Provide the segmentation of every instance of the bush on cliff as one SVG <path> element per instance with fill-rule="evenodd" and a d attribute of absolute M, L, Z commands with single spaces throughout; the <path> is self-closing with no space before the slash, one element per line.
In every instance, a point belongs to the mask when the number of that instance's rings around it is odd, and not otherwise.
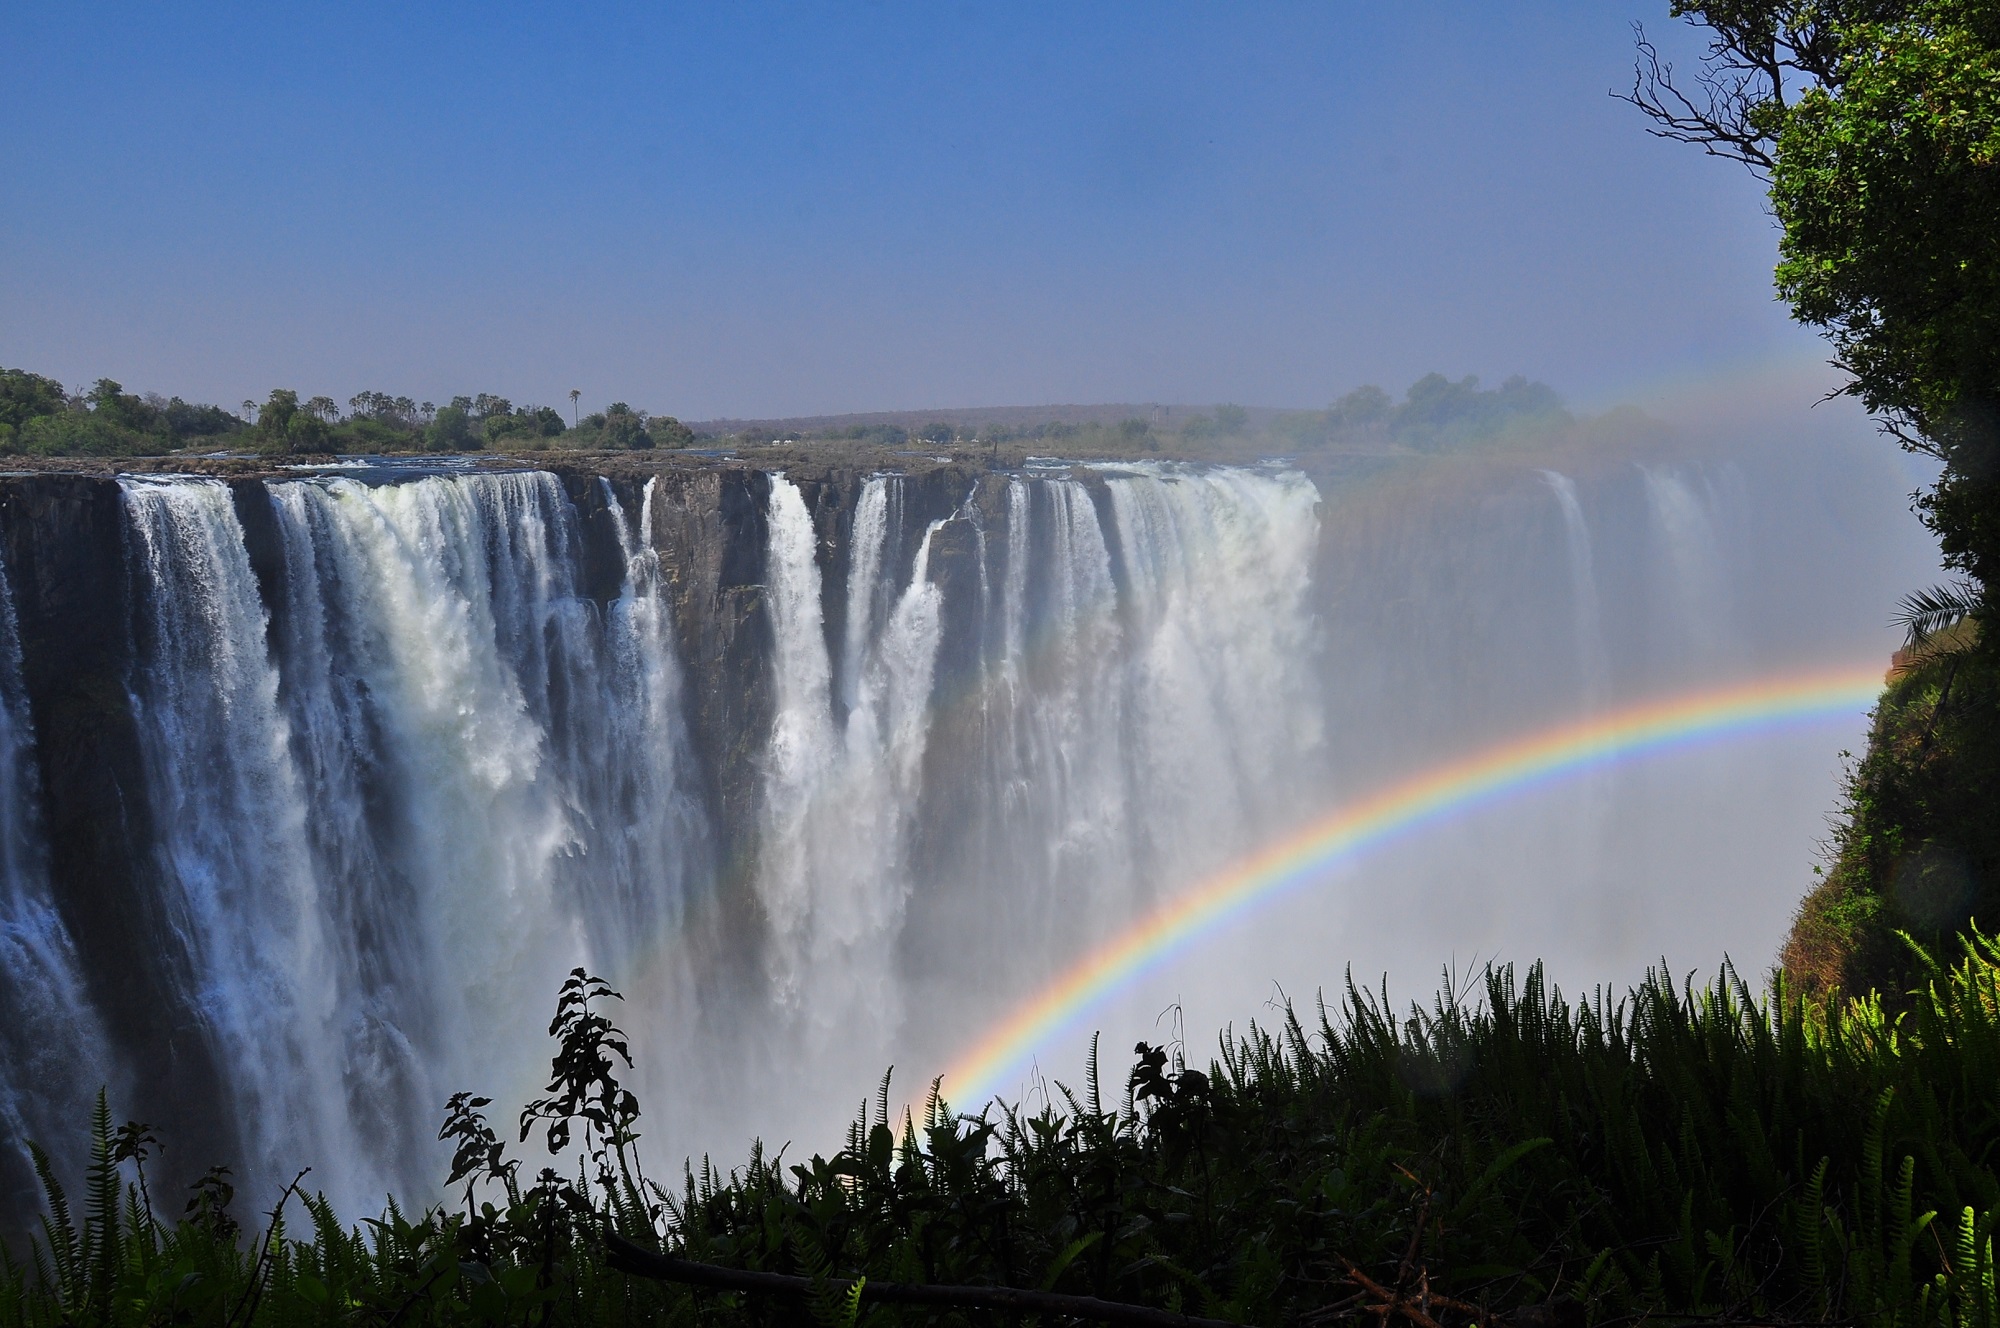
<path fill-rule="evenodd" d="M 1945 948 L 1977 919 L 2000 917 L 2000 656 L 1983 646 L 1975 622 L 1968 620 L 1901 655 L 1875 712 L 1867 750 L 1851 771 L 1832 861 L 1820 885 L 1804 900 L 1781 957 L 1784 973 L 1804 991 L 1899 991 L 1912 955 L 1899 933 L 1907 933 L 1929 948 Z"/>

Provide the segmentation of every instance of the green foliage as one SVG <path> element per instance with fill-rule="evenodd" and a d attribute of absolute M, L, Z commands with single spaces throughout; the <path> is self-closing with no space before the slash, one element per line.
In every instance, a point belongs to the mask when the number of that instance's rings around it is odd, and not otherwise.
<path fill-rule="evenodd" d="M 1423 1322 L 1847 1322 L 2000 1328 L 1991 1251 L 2000 1193 L 1990 1161 L 2000 1140 L 2000 945 L 1980 936 L 1951 969 L 1921 958 L 1921 984 L 1895 1013 L 1880 1001 L 1800 1000 L 1781 986 L 1760 1001 L 1729 972 L 1704 990 L 1655 976 L 1624 998 L 1569 1003 L 1534 971 L 1490 970 L 1473 998 L 1448 986 L 1429 1007 L 1396 1016 L 1386 999 L 1349 986 L 1338 1009 L 1225 1038 L 1218 1061 L 1198 1072 L 1174 1049 L 1141 1045 L 1121 1103 L 1108 1104 L 1093 1053 L 1080 1094 L 1058 1085 L 1044 1107 L 954 1114 L 933 1088 L 919 1113 L 894 1111 L 887 1078 L 833 1153 L 791 1164 L 759 1147 L 731 1174 L 691 1165 L 674 1193 L 644 1178 L 634 1150 L 637 1104 L 616 1081 L 627 1051 L 604 1007 L 616 994 L 579 970 L 560 993 L 549 1094 L 522 1117 L 560 1151 L 581 1147 L 573 1180 L 549 1167 L 525 1187 L 474 1096 L 454 1096 L 439 1136 L 453 1145 L 454 1207 L 388 1212 L 351 1230 L 317 1196 L 302 1200 L 311 1229 L 293 1234 L 282 1197 L 254 1241 L 235 1228 L 226 1176 L 211 1172 L 177 1222 L 156 1218 L 143 1176 L 151 1133 L 96 1111 L 81 1215 L 43 1162 L 49 1217 L 29 1259 L 0 1272 L 0 1316 L 12 1325 L 268 1324 L 981 1323 L 971 1312 L 866 1305 L 853 1282 L 1001 1285 L 1077 1293 L 1248 1323 Z M 687 1259 L 808 1278 L 815 1294 L 787 1304 L 627 1278 L 604 1265 L 603 1232 Z"/>
<path fill-rule="evenodd" d="M 115 380 L 99 379 L 88 392 L 69 396 L 58 381 L 22 370 L 0 368 L 0 452 L 42 456 L 73 455 L 113 457 L 161 453 L 189 443 L 217 438 L 244 428 L 241 420 L 213 406 L 191 405 L 181 399 L 129 394 Z"/>
<path fill-rule="evenodd" d="M 1335 430 L 1358 430 L 1385 423 L 1389 420 L 1395 403 L 1385 391 L 1373 385 L 1364 385 L 1346 394 L 1329 407 L 1328 422 Z"/>
<path fill-rule="evenodd" d="M 631 450 L 650 449 L 654 443 L 646 427 L 645 419 L 624 402 L 616 402 L 608 409 L 600 426 L 598 447 Z"/>
<path fill-rule="evenodd" d="M 491 408 L 482 407 L 480 417 L 487 440 L 492 445 L 505 445 L 514 440 L 533 442 L 558 437 L 565 432 L 566 426 L 559 412 L 550 407 L 524 407 L 516 412 L 504 399 L 497 399 Z"/>
<path fill-rule="evenodd" d="M 164 446 L 120 428 L 86 410 L 67 409 L 61 412 L 29 419 L 17 433 L 16 448 L 22 454 L 34 456 L 95 456 L 110 457 L 140 455 L 166 450 Z"/>
<path fill-rule="evenodd" d="M 333 436 L 326 421 L 317 411 L 301 403 L 295 390 L 281 388 L 273 390 L 258 412 L 255 433 L 261 450 L 276 454 L 320 454 L 332 451 Z M 319 409 L 331 409 L 332 403 L 324 398 L 314 398 L 314 405 Z"/>
<path fill-rule="evenodd" d="M 656 447 L 677 449 L 691 446 L 696 438 L 692 429 L 673 416 L 653 416 L 648 421 L 648 430 Z"/>
<path fill-rule="evenodd" d="M 349 399 L 350 423 L 366 421 L 411 432 L 421 427 L 419 404 L 407 397 L 395 397 L 378 391 L 364 391 Z"/>
<path fill-rule="evenodd" d="M 55 380 L 23 370 L 0 368 L 0 422 L 18 430 L 31 419 L 55 414 L 65 409 L 68 403 L 62 385 Z"/>
<path fill-rule="evenodd" d="M 1906 595 L 1899 605 L 1896 620 L 1906 631 L 1906 649 L 1917 650 L 1932 647 L 1936 639 L 1974 618 L 1978 610 L 1977 588 L 1961 583 L 1934 587 Z"/>
<path fill-rule="evenodd" d="M 1783 117 L 1772 175 L 1771 202 L 1783 229 L 1776 283 L 1799 320 L 1826 330 L 1852 380 L 1847 390 L 1946 463 L 1944 475 L 1922 508 L 1942 540 L 1948 561 L 1989 586 L 2000 569 L 2000 382 L 2000 180 L 2000 11 L 1988 0 L 1929 0 L 1925 3 L 1872 6 L 1835 25 L 1839 57 L 1828 81 L 1808 88 Z"/>
<path fill-rule="evenodd" d="M 1412 384 L 1403 402 L 1389 413 L 1392 436 L 1419 448 L 1435 449 L 1470 440 L 1492 437 L 1523 421 L 1567 423 L 1568 417 L 1553 389 L 1544 384 L 1533 383 L 1518 375 L 1509 378 L 1497 389 L 1480 391 L 1477 378 L 1470 375 L 1456 382 L 1434 372 Z"/>
<path fill-rule="evenodd" d="M 478 447 L 482 439 L 474 431 L 469 400 L 459 398 L 437 410 L 423 436 L 425 450 L 437 452 L 463 452 Z"/>

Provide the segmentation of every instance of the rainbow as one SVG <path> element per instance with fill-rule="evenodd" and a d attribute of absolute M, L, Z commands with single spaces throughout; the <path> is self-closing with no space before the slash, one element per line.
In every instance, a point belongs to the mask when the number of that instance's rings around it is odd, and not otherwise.
<path fill-rule="evenodd" d="M 1512 740 L 1412 776 L 1318 820 L 1202 881 L 1091 952 L 991 1028 L 943 1073 L 945 1092 L 960 1104 L 989 1101 L 1003 1075 L 1118 989 L 1253 909 L 1391 842 L 1501 801 L 1609 764 L 1860 714 L 1872 704 L 1884 683 L 1880 665 L 1871 669 L 1792 675 L 1648 701 Z"/>

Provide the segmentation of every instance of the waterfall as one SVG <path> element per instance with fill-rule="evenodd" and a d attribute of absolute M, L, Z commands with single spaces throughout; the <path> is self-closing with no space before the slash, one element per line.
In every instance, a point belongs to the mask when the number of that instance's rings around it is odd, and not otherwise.
<path fill-rule="evenodd" d="M 356 1152 L 342 1107 L 346 1088 L 330 1031 L 342 1015 L 337 931 L 322 911 L 306 840 L 307 806 L 267 639 L 268 621 L 229 487 L 215 480 L 121 481 L 136 557 L 150 590 L 142 634 L 147 659 L 132 702 L 145 738 L 147 789 L 158 831 L 156 854 L 171 935 L 157 937 L 166 963 L 226 1076 L 250 1170 L 268 1177 L 283 1169 L 287 1151 L 345 1159 Z"/>
<path fill-rule="evenodd" d="M 1210 872 L 1388 778 L 1613 698 L 1708 678 L 1759 617 L 1732 608 L 1799 598 L 1754 563 L 1756 532 L 1707 470 L 1650 459 L 1573 474 L 1514 465 L 1499 480 L 1440 465 L 1403 486 L 1366 479 L 1324 490 L 1288 465 L 1196 466 L 1161 462 L 866 475 L 665 468 L 642 482 L 572 470 L 297 476 L 228 482 L 178 475 L 116 481 L 131 599 L 100 608 L 121 653 L 105 676 L 129 677 L 129 800 L 141 837 L 122 880 L 63 879 L 62 841 L 36 772 L 47 725 L 29 680 L 62 666 L 62 647 L 20 625 L 0 568 L 0 1128 L 50 1137 L 73 1127 L 100 1082 L 124 1116 L 208 1113 L 226 1162 L 261 1203 L 301 1165 L 347 1215 L 433 1194 L 442 1160 L 434 1131 L 443 1100 L 469 1089 L 496 1098 L 497 1113 L 534 1094 L 545 1076 L 548 1009 L 574 966 L 604 975 L 625 997 L 649 1144 L 670 1167 L 684 1152 L 825 1136 L 891 1062 L 922 1075 L 944 1064 L 998 1012 Z M 1610 826 L 1582 847 L 1572 802 L 1522 824 L 1515 839 L 1433 836 L 1423 868 L 1368 896 L 1330 893 L 1309 925 L 1214 970 L 1269 973 L 1292 948 L 1318 981 L 1353 959 L 1359 975 L 1447 934 L 1479 945 L 1510 919 L 1626 917 L 1631 893 L 1597 890 L 1632 843 L 1623 783 L 1595 791 Z M 89 968 L 102 941 L 77 920 L 130 901 L 145 982 Z M 175 1047 L 151 1062 L 132 1052 L 129 992 L 154 992 Z M 17 539 L 23 504 L 0 505 L 0 533 Z M 22 591 L 20 623 L 43 622 L 44 600 Z"/>
<path fill-rule="evenodd" d="M 841 1029 L 849 1057 L 878 1058 L 901 1019 L 892 960 L 909 883 L 904 853 L 907 824 L 919 792 L 939 631 L 940 593 L 929 577 L 930 543 L 941 522 L 930 522 L 918 545 L 908 583 L 878 620 L 877 608 L 895 476 L 870 479 L 857 505 L 848 585 L 844 716 L 834 711 L 814 526 L 796 484 L 775 475 L 769 505 L 776 715 L 767 758 L 757 890 L 771 924 L 774 947 L 773 999 L 787 1014 L 820 1033 Z"/>
<path fill-rule="evenodd" d="M 1234 470 L 1158 470 L 1109 483 L 1125 567 L 1133 647 L 1128 692 L 1136 744 L 1131 782 L 1148 823 L 1143 867 L 1155 881 L 1171 882 L 1222 864 L 1302 809 L 1299 794 L 1322 737 L 1311 666 L 1312 618 L 1306 595 L 1317 532 L 1317 493 L 1301 478 Z"/>
<path fill-rule="evenodd" d="M 1708 477 L 1672 466 L 1640 466 L 1655 535 L 1663 555 L 1655 563 L 1663 583 L 1661 598 L 1673 608 L 1674 630 L 1709 658 L 1725 658 L 1731 653 L 1727 633 L 1733 597 L 1717 514 L 1718 496 Z"/>
<path fill-rule="evenodd" d="M 1555 496 L 1562 516 L 1573 606 L 1573 627 L 1582 700 L 1589 709 L 1603 706 L 1607 696 L 1609 671 L 1590 533 L 1575 482 L 1568 476 L 1554 470 L 1541 470 L 1541 475 Z"/>
<path fill-rule="evenodd" d="M 592 950 L 615 968 L 627 970 L 674 934 L 684 922 L 690 894 L 701 888 L 713 866 L 710 833 L 693 786 L 688 733 L 684 718 L 683 678 L 657 550 L 649 543 L 657 497 L 657 478 L 646 480 L 636 529 L 627 525 L 622 505 L 609 481 L 600 481 L 605 502 L 616 528 L 626 573 L 621 593 L 608 607 L 605 751 L 599 754 L 598 794 L 589 805 L 597 856 L 575 858 L 585 877 L 578 890 L 598 889 L 603 901 L 586 910 L 593 923 Z M 627 754 L 624 760 L 602 759 L 621 749 Z"/>
<path fill-rule="evenodd" d="M 1041 503 L 1030 502 L 1028 482 L 1015 481 L 1010 545 L 1003 654 L 994 671 L 996 690 L 1007 700 L 1009 728 L 1003 733 L 1001 822 L 993 835 L 1005 854 L 1018 846 L 1022 859 L 991 864 L 995 878 L 1020 881 L 1033 954 L 1058 950 L 1062 927 L 1098 924 L 1129 909 L 1135 891 L 1123 756 L 1125 695 L 1117 671 L 1123 638 L 1109 548 L 1090 495 L 1078 480 L 1054 479 L 1039 483 Z M 1031 555 L 1036 542 L 1046 546 L 1045 566 L 1038 570 Z M 1046 531 L 1033 529 L 1037 512 Z"/>
<path fill-rule="evenodd" d="M 608 487 L 604 498 L 626 565 L 617 598 L 598 606 L 578 586 L 581 536 L 573 503 L 550 474 L 436 476 L 372 487 L 345 478 L 264 484 L 281 572 L 266 606 L 229 486 L 195 479 L 124 482 L 149 610 L 136 698 L 175 925 L 168 944 L 191 1011 L 216 1051 L 255 1175 L 275 1176 L 292 1156 L 339 1161 L 333 1188 L 349 1205 L 377 1204 L 388 1188 L 421 1193 L 432 1181 L 436 1148 L 422 1130 L 450 1091 L 468 1087 L 519 1095 L 532 1086 L 544 1052 L 532 1037 L 559 975 L 580 963 L 617 976 L 669 945 L 709 867 L 707 826 L 690 787 L 679 669 L 655 551 L 643 543 L 654 495 L 646 489 L 636 530 Z"/>
<path fill-rule="evenodd" d="M 989 517 L 1005 527 L 981 545 L 997 558 L 977 683 L 972 751 L 954 751 L 953 762 L 977 772 L 945 789 L 924 789 L 919 817 L 928 839 L 922 891 L 911 899 L 903 967 L 919 1002 L 948 1029 L 976 1024 L 985 992 L 1037 983 L 1130 919 L 1296 818 L 1323 782 L 1321 710 L 1313 660 L 1316 639 L 1308 593 L 1318 528 L 1316 488 L 1297 472 L 1138 465 L 1099 474 L 1012 477 Z"/>

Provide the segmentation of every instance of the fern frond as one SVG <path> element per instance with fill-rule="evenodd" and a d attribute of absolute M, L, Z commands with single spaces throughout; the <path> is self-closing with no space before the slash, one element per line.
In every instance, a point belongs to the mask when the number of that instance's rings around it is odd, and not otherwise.
<path fill-rule="evenodd" d="M 119 1209 L 122 1182 L 112 1148 L 112 1128 L 107 1092 L 101 1087 L 92 1112 L 92 1148 L 87 1171 L 88 1193 L 82 1246 L 89 1269 L 91 1301 L 101 1309 L 106 1307 L 122 1266 Z"/>
<path fill-rule="evenodd" d="M 44 1282 L 52 1280 L 60 1298 L 68 1306 L 78 1302 L 79 1276 L 83 1259 L 80 1240 L 65 1191 L 56 1178 L 46 1152 L 31 1141 L 28 1146 L 36 1174 L 43 1188 L 49 1211 L 42 1219 L 41 1225 L 48 1244 L 49 1259 L 53 1266 L 53 1280 L 44 1272 Z"/>

